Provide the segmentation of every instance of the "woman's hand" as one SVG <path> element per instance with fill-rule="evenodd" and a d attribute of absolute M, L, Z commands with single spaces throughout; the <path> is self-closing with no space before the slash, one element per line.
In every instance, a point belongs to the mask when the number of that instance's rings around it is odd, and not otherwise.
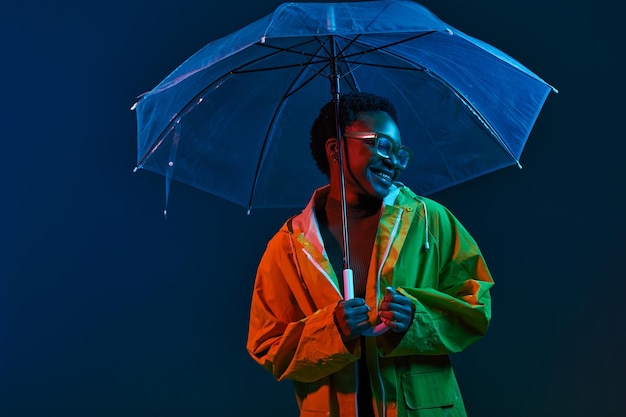
<path fill-rule="evenodd" d="M 369 320 L 368 313 L 370 309 L 363 298 L 353 298 L 351 299 L 340 301 L 335 309 L 335 321 L 343 336 L 344 341 L 354 340 L 371 327 Z"/>
<path fill-rule="evenodd" d="M 413 319 L 413 309 L 411 300 L 407 297 L 401 294 L 395 289 L 391 287 L 386 287 L 386 293 L 380 304 L 379 311 L 379 317 L 391 330 L 397 333 L 404 333 L 409 327 Z"/>

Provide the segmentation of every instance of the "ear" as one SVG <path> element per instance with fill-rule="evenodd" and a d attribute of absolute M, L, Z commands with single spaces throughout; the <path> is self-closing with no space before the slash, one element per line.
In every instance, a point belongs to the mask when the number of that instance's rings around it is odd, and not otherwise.
<path fill-rule="evenodd" d="M 326 152 L 327 157 L 331 158 L 333 157 L 337 158 L 336 157 L 338 153 L 338 146 L 337 139 L 335 138 L 329 138 L 326 142 L 325 146 Z"/>

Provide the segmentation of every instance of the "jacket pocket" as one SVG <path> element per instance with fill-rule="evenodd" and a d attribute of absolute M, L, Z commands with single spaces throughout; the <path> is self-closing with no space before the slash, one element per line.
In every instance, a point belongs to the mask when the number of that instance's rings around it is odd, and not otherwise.
<path fill-rule="evenodd" d="M 403 375 L 402 380 L 402 389 L 406 407 L 411 410 L 420 410 L 438 408 L 445 408 L 453 406 L 461 397 L 457 382 L 451 367 L 440 370 L 430 370 L 423 372 L 416 372 Z"/>

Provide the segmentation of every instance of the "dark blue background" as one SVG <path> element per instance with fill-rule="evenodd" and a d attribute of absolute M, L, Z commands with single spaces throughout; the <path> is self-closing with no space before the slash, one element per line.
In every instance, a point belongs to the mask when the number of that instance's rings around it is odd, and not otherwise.
<path fill-rule="evenodd" d="M 0 14 L 2 104 L 0 120 L 0 416 L 182 416 L 297 415 L 290 383 L 277 383 L 249 358 L 245 350 L 248 308 L 255 268 L 268 238 L 293 210 L 259 210 L 246 217 L 244 209 L 186 186 L 173 183 L 169 221 L 162 218 L 164 194 L 163 178 L 147 172 L 131 173 L 135 160 L 135 114 L 129 110 L 137 95 L 151 88 L 201 46 L 273 11 L 279 1 L 114 0 L 93 2 L 62 0 L 52 2 L 37 1 L 6 4 Z M 449 207 L 477 238 L 497 282 L 493 292 L 494 319 L 487 337 L 453 359 L 470 415 L 483 417 L 620 415 L 626 369 L 623 259 L 626 254 L 623 192 L 625 143 L 623 69 L 619 64 L 624 38 L 620 20 L 607 0 L 422 1 L 447 23 L 508 52 L 561 91 L 549 97 L 522 156 L 523 170 L 509 168 L 432 196 Z"/>

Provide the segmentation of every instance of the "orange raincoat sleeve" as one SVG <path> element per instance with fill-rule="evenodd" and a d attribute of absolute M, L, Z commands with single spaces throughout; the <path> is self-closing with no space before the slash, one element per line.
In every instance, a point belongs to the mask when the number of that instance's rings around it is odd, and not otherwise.
<path fill-rule="evenodd" d="M 334 309 L 341 297 L 330 288 L 332 296 L 326 296 L 326 305 L 317 307 L 302 278 L 297 256 L 305 256 L 297 253 L 295 248 L 300 247 L 300 243 L 283 227 L 270 241 L 259 265 L 252 298 L 247 348 L 252 357 L 278 380 L 288 379 L 304 382 L 312 382 L 334 373 L 358 359 L 359 351 L 349 352 L 346 348 L 334 321 Z M 319 271 L 303 271 L 314 276 L 320 275 Z"/>

